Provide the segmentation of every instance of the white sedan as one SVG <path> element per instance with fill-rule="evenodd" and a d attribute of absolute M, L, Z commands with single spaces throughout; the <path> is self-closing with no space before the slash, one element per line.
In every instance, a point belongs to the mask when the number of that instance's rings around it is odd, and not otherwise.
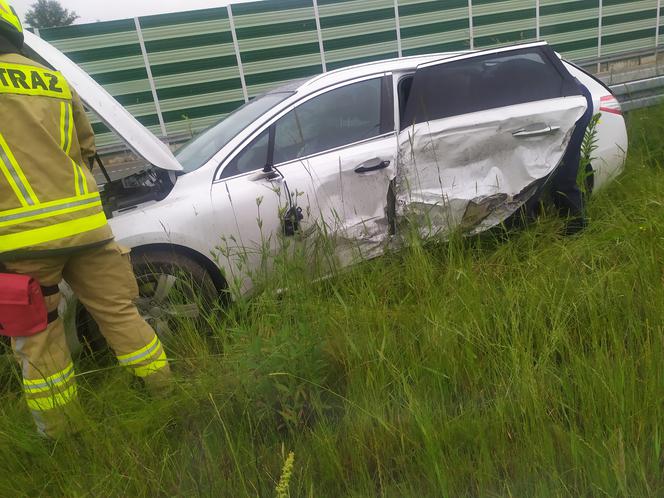
<path fill-rule="evenodd" d="M 295 82 L 254 99 L 182 147 L 175 156 L 83 72 L 56 49 L 30 35 L 26 43 L 65 75 L 89 106 L 137 152 L 151 164 L 144 172 L 103 187 L 107 210 L 117 241 L 132 248 L 143 295 L 139 307 L 158 329 L 166 329 L 169 315 L 196 315 L 195 306 L 173 304 L 169 296 L 183 279 L 207 295 L 229 290 L 231 295 L 243 295 L 253 290 L 256 272 L 268 272 L 273 256 L 287 242 L 314 247 L 322 234 L 330 241 L 337 268 L 381 254 L 387 248 L 401 243 L 404 226 L 416 226 L 423 236 L 444 235 L 456 229 L 475 234 L 503 222 L 543 188 L 560 163 L 576 123 L 588 108 L 578 81 L 592 93 L 594 113 L 601 113 L 591 177 L 594 190 L 602 187 L 623 168 L 627 145 L 626 126 L 617 100 L 603 83 L 562 59 L 544 42 L 474 52 L 435 54 L 370 63 L 329 72 L 304 81 Z"/>

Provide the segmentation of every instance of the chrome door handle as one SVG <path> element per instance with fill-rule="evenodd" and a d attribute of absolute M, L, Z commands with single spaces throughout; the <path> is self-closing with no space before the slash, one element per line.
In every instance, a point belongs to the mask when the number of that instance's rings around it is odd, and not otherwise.
<path fill-rule="evenodd" d="M 363 163 L 356 168 L 353 172 L 360 174 L 379 170 L 387 168 L 392 162 L 388 160 L 382 160 L 378 158 L 374 158 Z"/>
<path fill-rule="evenodd" d="M 557 132 L 561 128 L 557 126 L 541 125 L 536 125 L 532 127 L 527 127 L 513 132 L 512 135 L 517 138 L 524 138 L 541 136 L 551 134 Z"/>

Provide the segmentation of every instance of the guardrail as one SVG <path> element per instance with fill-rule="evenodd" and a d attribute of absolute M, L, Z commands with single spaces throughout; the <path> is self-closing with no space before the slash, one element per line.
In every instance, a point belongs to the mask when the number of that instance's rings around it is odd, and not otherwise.
<path fill-rule="evenodd" d="M 97 152 L 103 157 L 108 155 L 117 154 L 130 151 L 124 143 L 119 143 L 98 147 Z M 167 144 L 171 145 L 182 144 L 195 136 L 190 133 L 180 133 L 166 137 L 157 135 L 160 140 Z"/>
<path fill-rule="evenodd" d="M 628 111 L 656 105 L 660 103 L 664 102 L 664 75 L 637 80 L 624 82 L 612 85 L 610 87 L 612 91 L 621 103 L 623 111 Z"/>

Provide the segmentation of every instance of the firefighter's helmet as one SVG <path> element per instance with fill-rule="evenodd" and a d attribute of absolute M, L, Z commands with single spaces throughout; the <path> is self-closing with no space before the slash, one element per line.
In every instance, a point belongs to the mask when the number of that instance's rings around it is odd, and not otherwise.
<path fill-rule="evenodd" d="M 12 6 L 5 0 L 0 0 L 0 34 L 2 34 L 20 48 L 22 47 L 24 39 L 23 27 L 20 20 Z"/>

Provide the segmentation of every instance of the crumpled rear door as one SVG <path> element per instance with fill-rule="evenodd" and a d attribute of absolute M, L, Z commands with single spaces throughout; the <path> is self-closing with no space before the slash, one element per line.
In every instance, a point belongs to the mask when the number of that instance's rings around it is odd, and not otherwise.
<path fill-rule="evenodd" d="M 459 228 L 466 233 L 477 233 L 502 222 L 534 195 L 559 164 L 566 150 L 576 123 L 586 110 L 587 104 L 576 81 L 547 44 L 539 43 L 466 55 L 423 65 L 416 70 L 401 122 L 398 170 L 396 186 L 396 213 L 399 220 L 417 224 L 422 235 L 444 234 Z"/>

